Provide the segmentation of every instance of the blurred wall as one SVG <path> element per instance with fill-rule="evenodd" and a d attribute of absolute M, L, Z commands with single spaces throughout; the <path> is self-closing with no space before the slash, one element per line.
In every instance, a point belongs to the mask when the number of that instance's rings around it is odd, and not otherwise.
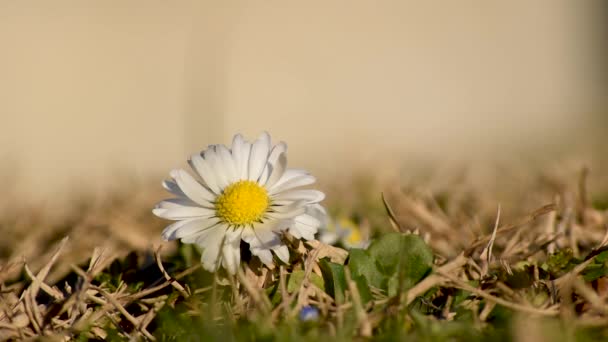
<path fill-rule="evenodd" d="M 222 112 L 225 116 L 225 132 L 270 130 L 291 141 L 302 163 L 313 158 L 320 164 L 336 169 L 340 162 L 372 162 L 377 153 L 399 158 L 418 157 L 443 158 L 466 154 L 512 153 L 512 149 L 540 147 L 568 138 L 593 112 L 600 94 L 597 90 L 597 62 L 594 58 L 594 34 L 596 18 L 589 2 L 543 0 L 539 1 L 359 1 L 351 2 L 335 1 L 247 2 L 228 16 L 234 22 L 226 55 Z"/>
<path fill-rule="evenodd" d="M 183 160 L 184 150 L 186 72 L 184 64 L 192 21 L 187 2 L 174 6 L 170 2 L 88 1 L 2 1 L 0 5 L 0 111 L 2 122 L 0 156 L 4 173 L 19 181 L 18 190 L 29 194 L 60 195 L 74 191 L 102 187 L 116 174 L 134 172 L 141 174 L 164 169 Z"/>
<path fill-rule="evenodd" d="M 20 179 L 19 192 L 47 196 L 106 183 L 119 172 L 158 176 L 179 165 L 191 153 L 211 143 L 228 142 L 236 131 L 252 137 L 265 130 L 290 144 L 292 163 L 318 171 L 326 178 L 346 173 L 351 166 L 363 166 L 389 159 L 395 161 L 422 157 L 439 159 L 514 153 L 521 149 L 565 143 L 589 117 L 597 114 L 601 93 L 597 77 L 601 58 L 596 50 L 601 21 L 591 3 L 561 0 L 515 1 L 187 1 L 0 1 L 0 114 L 3 122 L 0 137 L 0 159 L 6 178 Z"/>

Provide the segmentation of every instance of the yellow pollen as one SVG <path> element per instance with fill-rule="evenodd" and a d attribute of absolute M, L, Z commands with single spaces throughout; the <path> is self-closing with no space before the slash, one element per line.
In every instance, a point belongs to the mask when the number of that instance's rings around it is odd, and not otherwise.
<path fill-rule="evenodd" d="M 247 180 L 241 180 L 226 187 L 221 195 L 217 197 L 215 205 L 217 216 L 229 224 L 239 226 L 244 225 L 248 225 L 261 220 L 269 205 L 270 200 L 266 190 L 255 182 Z"/>

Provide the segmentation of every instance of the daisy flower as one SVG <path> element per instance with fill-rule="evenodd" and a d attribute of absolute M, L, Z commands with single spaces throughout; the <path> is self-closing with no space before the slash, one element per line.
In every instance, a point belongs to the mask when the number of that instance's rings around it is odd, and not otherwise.
<path fill-rule="evenodd" d="M 370 243 L 368 236 L 363 231 L 360 227 L 351 220 L 346 218 L 341 218 L 335 221 L 328 219 L 319 232 L 320 234 L 319 241 L 326 244 L 333 245 L 339 242 L 345 247 L 349 249 L 356 248 L 364 249 L 368 247 Z"/>
<path fill-rule="evenodd" d="M 296 238 L 312 240 L 325 214 L 324 208 L 318 203 L 324 199 L 324 194 L 316 190 L 298 188 L 315 183 L 315 178 L 304 170 L 287 168 L 286 145 L 283 141 L 273 146 L 269 134 L 264 132 L 252 143 L 245 141 L 239 133 L 234 137 L 230 148 L 223 145 L 211 145 L 201 153 L 192 155 L 188 161 L 197 177 L 192 176 L 184 170 L 178 169 L 170 173 L 171 179 L 163 182 L 163 186 L 176 197 L 161 201 L 152 212 L 159 217 L 176 221 L 164 229 L 162 236 L 166 241 L 179 239 L 183 242 L 197 245 L 201 250 L 201 262 L 207 271 L 216 271 L 221 264 L 230 274 L 236 273 L 241 261 L 240 245 L 242 240 L 247 243 L 252 254 L 256 256 L 268 267 L 273 268 L 273 253 L 284 263 L 289 262 L 289 252 L 280 235 L 286 231 Z"/>

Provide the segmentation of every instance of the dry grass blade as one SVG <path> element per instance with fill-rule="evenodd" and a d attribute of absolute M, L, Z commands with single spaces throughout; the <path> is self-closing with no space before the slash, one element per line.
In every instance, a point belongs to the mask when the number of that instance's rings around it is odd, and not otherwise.
<path fill-rule="evenodd" d="M 39 272 L 30 286 L 30 295 L 35 298 L 44 280 L 45 279 L 54 263 L 56 262 L 58 257 L 61 253 L 65 246 L 68 240 L 68 237 L 64 237 L 61 241 L 58 248 L 49 261 Z"/>
<path fill-rule="evenodd" d="M 388 215 L 391 226 L 396 232 L 404 232 L 404 231 L 399 224 L 397 220 L 394 212 L 391 207 L 387 201 L 385 196 L 382 192 L 381 195 L 382 202 L 386 211 Z"/>
<path fill-rule="evenodd" d="M 56 300 L 59 301 L 64 299 L 63 293 L 62 293 L 58 290 L 51 287 L 45 283 L 36 276 L 33 273 L 28 266 L 26 262 L 24 265 L 24 269 L 29 278 L 34 282 L 37 282 L 39 287 L 46 293 L 51 296 Z"/>
<path fill-rule="evenodd" d="M 308 301 L 310 296 L 314 294 L 314 290 L 310 287 L 310 276 L 313 270 L 316 265 L 316 261 L 320 258 L 319 255 L 326 245 L 322 244 L 319 244 L 318 247 L 309 252 L 307 257 L 304 263 L 304 269 L 305 273 L 297 295 L 297 303 L 292 311 L 292 316 L 295 316 L 304 306 L 308 305 Z"/>
<path fill-rule="evenodd" d="M 536 219 L 553 211 L 556 210 L 555 204 L 548 204 L 536 210 L 530 214 L 519 223 L 511 224 L 501 227 L 496 230 L 496 234 L 503 234 L 514 230 L 522 227 L 536 220 Z M 470 256 L 476 249 L 483 245 L 488 243 L 491 239 L 492 235 L 486 236 L 475 241 L 471 245 L 465 252 L 465 256 Z"/>
<path fill-rule="evenodd" d="M 468 258 L 461 254 L 453 260 L 433 271 L 437 274 L 432 274 L 428 276 L 408 291 L 406 295 L 406 304 L 410 304 L 414 299 L 423 294 L 433 287 L 438 285 L 444 282 L 444 279 L 437 275 L 438 274 L 448 274 L 459 270 L 468 263 Z"/>
<path fill-rule="evenodd" d="M 102 289 L 96 286 L 92 286 L 92 288 L 99 292 L 107 301 L 111 304 L 128 320 L 136 327 L 140 327 L 140 332 L 147 338 L 150 340 L 156 340 L 146 329 L 140 326 L 138 319 L 133 316 L 111 295 Z"/>
<path fill-rule="evenodd" d="M 165 270 L 162 264 L 162 261 L 160 255 L 161 246 L 160 246 L 155 250 L 154 254 L 157 265 L 160 270 L 165 278 L 167 282 L 168 282 L 181 293 L 184 298 L 188 298 L 190 295 L 182 285 L 174 278 L 169 275 Z"/>
<path fill-rule="evenodd" d="M 145 297 L 151 294 L 161 290 L 171 285 L 173 282 L 165 280 L 165 282 L 159 285 L 146 289 L 134 294 L 129 295 L 127 298 L 132 301 Z M 173 279 L 178 280 L 182 279 L 182 278 L 187 276 L 202 268 L 202 264 L 197 264 L 177 274 Z"/>
<path fill-rule="evenodd" d="M 483 261 L 482 270 L 482 276 L 484 276 L 488 273 L 489 265 L 492 261 L 492 249 L 494 245 L 496 237 L 497 230 L 499 226 L 501 208 L 500 204 L 498 207 L 496 219 L 495 223 L 490 240 L 484 250 L 482 250 L 480 259 Z"/>
<path fill-rule="evenodd" d="M 439 274 L 455 284 L 456 287 L 473 293 L 485 299 L 495 303 L 520 312 L 544 316 L 555 316 L 559 314 L 559 310 L 555 308 L 541 309 L 510 302 L 500 298 L 492 295 L 482 290 L 475 288 L 471 286 L 465 282 L 453 276 L 446 272 L 437 271 Z"/>
<path fill-rule="evenodd" d="M 608 307 L 605 301 L 601 298 L 598 295 L 592 288 L 585 284 L 585 282 L 578 276 L 573 283 L 574 289 L 582 296 L 583 296 L 592 307 L 599 312 L 604 315 L 608 315 Z"/>
<path fill-rule="evenodd" d="M 282 264 L 279 268 L 279 290 L 281 294 L 281 305 L 274 309 L 272 313 L 272 318 L 274 322 L 282 311 L 284 313 L 289 313 L 289 308 L 293 299 L 296 296 L 292 296 L 288 294 L 286 281 L 287 275 L 285 268 Z"/>
<path fill-rule="evenodd" d="M 247 292 L 251 297 L 261 311 L 264 315 L 268 314 L 271 310 L 272 306 L 267 296 L 258 288 L 250 282 L 241 268 L 238 268 L 237 273 L 237 277 L 239 281 L 244 287 Z"/>
<path fill-rule="evenodd" d="M 348 251 L 331 245 L 325 244 L 319 241 L 315 240 L 309 240 L 309 241 L 304 242 L 318 252 L 315 253 L 316 257 L 315 261 L 323 258 L 328 257 L 332 262 L 336 263 L 343 264 L 348 256 Z"/>

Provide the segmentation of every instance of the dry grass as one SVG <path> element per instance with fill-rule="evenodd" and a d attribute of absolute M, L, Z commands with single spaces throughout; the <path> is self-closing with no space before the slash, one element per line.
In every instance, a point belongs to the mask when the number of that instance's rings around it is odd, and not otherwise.
<path fill-rule="evenodd" d="M 550 172 L 489 172 L 485 179 L 494 177 L 494 181 L 480 181 L 466 172 L 402 181 L 399 187 L 390 182 L 383 186 L 368 182 L 363 186 L 350 185 L 329 192 L 331 212 L 347 213 L 378 235 L 391 230 L 421 235 L 437 255 L 433 272 L 409 290 L 390 297 L 386 292 L 371 288 L 373 299 L 365 304 L 346 267 L 347 291 L 344 299 L 333 298 L 314 281 L 322 276 L 318 261 L 324 257 L 343 264 L 347 257 L 346 251 L 317 243 L 302 243 L 288 239 L 295 254 L 292 264 L 268 271 L 252 260 L 234 277 L 206 275 L 195 262 L 189 262 L 182 249 L 175 244 L 160 245 L 159 235 L 164 223 L 150 215 L 152 204 L 164 196 L 154 184 L 100 199 L 80 199 L 72 211 L 54 217 L 40 208 L 4 208 L 0 232 L 4 236 L 0 261 L 0 339 L 24 339 L 42 336 L 51 340 L 131 338 L 144 339 L 171 339 L 159 313 L 165 309 L 227 328 L 252 322 L 256 325 L 254 336 L 280 336 L 281 324 L 294 323 L 301 308 L 310 305 L 317 306 L 323 319 L 317 330 L 340 338 L 391 333 L 398 338 L 388 323 L 398 318 L 404 333 L 418 333 L 425 324 L 457 322 L 464 311 L 470 316 L 465 327 L 482 332 L 496 324 L 498 308 L 506 308 L 514 315 L 509 324 L 514 339 L 525 330 L 547 337 L 540 324 L 530 326 L 530 321 L 551 317 L 566 333 L 574 334 L 577 328 L 597 327 L 604 338 L 608 327 L 608 272 L 589 280 L 590 265 L 599 270 L 606 266 L 596 260 L 607 249 L 608 237 L 608 196 L 608 180 L 581 167 Z M 294 285 L 292 275 L 303 274 L 302 280 Z M 121 263 L 118 276 L 108 270 Z M 379 195 L 384 190 L 388 214 Z M 420 323 L 419 312 L 431 323 Z"/>

